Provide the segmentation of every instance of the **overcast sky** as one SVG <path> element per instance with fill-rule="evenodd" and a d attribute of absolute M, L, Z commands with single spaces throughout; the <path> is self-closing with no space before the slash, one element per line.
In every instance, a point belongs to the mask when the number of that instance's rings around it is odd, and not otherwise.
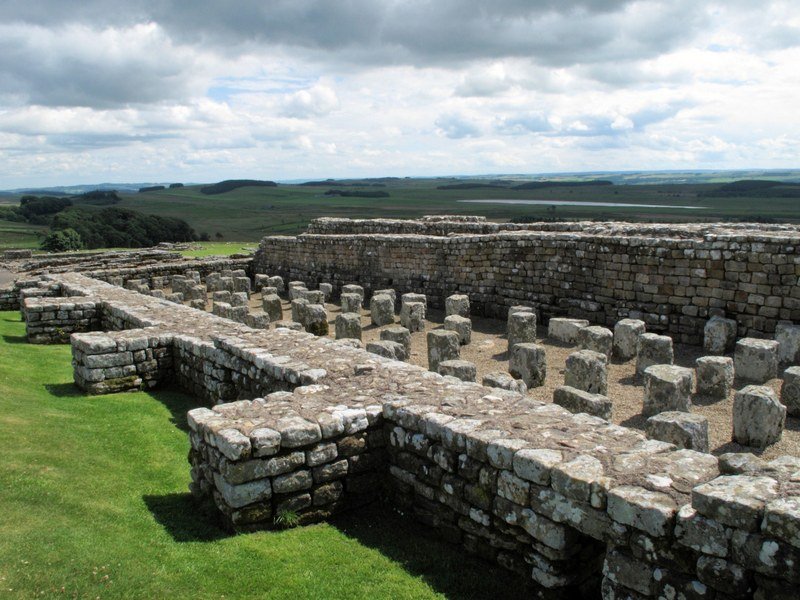
<path fill-rule="evenodd" d="M 504 173 L 646 169 L 771 168 L 800 167 L 800 5 L 799 1 L 607 0 L 191 0 L 82 0 L 81 4 L 59 0 L 0 0 L 0 188 L 112 181 L 214 181 L 226 178 L 286 179 L 360 176 Z"/>

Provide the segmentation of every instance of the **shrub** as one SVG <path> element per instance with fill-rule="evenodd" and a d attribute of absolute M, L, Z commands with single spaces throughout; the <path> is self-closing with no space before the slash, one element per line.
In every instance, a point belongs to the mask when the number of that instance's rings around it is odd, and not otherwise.
<path fill-rule="evenodd" d="M 52 252 L 65 252 L 83 249 L 83 243 L 78 232 L 71 228 L 54 231 L 45 237 L 41 245 L 42 249 Z"/>

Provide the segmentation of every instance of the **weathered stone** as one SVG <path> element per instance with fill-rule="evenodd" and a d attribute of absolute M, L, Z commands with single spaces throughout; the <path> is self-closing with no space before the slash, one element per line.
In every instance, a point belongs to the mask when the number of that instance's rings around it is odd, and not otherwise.
<path fill-rule="evenodd" d="M 220 302 L 230 304 L 231 300 L 231 292 L 226 290 L 221 291 L 217 291 L 213 292 L 212 296 L 212 300 L 215 304 Z"/>
<path fill-rule="evenodd" d="M 318 424 L 299 417 L 286 417 L 279 420 L 276 425 L 276 430 L 281 434 L 281 446 L 288 448 L 294 448 L 313 444 L 321 440 L 321 430 Z"/>
<path fill-rule="evenodd" d="M 310 304 L 318 304 L 322 305 L 325 301 L 324 293 L 319 290 L 299 290 L 298 297 L 308 300 Z"/>
<path fill-rule="evenodd" d="M 370 304 L 371 322 L 377 326 L 382 326 L 394 323 L 394 302 L 390 296 L 386 295 L 374 295 L 371 299 Z"/>
<path fill-rule="evenodd" d="M 450 315 L 445 318 L 443 325 L 445 330 L 452 331 L 458 334 L 460 344 L 463 345 L 469 344 L 471 340 L 472 328 L 472 323 L 470 319 L 459 315 Z"/>
<path fill-rule="evenodd" d="M 800 367 L 794 366 L 786 369 L 783 374 L 782 383 L 780 394 L 780 402 L 786 406 L 788 416 L 800 417 Z"/>
<path fill-rule="evenodd" d="M 604 469 L 602 463 L 595 457 L 588 455 L 580 455 L 569 461 L 553 466 L 551 473 L 551 487 L 556 491 L 569 498 L 588 503 L 592 492 L 592 485 L 604 477 Z"/>
<path fill-rule="evenodd" d="M 321 293 L 322 291 L 323 297 L 323 301 L 328 303 L 331 299 L 333 291 L 333 286 L 329 283 L 324 282 L 319 284 L 318 288 Z"/>
<path fill-rule="evenodd" d="M 641 334 L 645 333 L 646 327 L 645 322 L 637 319 L 622 319 L 615 324 L 613 336 L 613 352 L 616 357 L 623 360 L 629 360 L 637 355 L 638 347 L 638 339 Z"/>
<path fill-rule="evenodd" d="M 356 313 L 340 313 L 335 320 L 335 339 L 353 339 L 362 340 L 362 335 L 361 316 Z"/>
<path fill-rule="evenodd" d="M 386 341 L 391 341 L 399 343 L 404 347 L 406 356 L 411 357 L 411 334 L 409 330 L 402 326 L 390 326 L 381 330 L 380 335 L 380 339 Z"/>
<path fill-rule="evenodd" d="M 551 318 L 548 325 L 548 336 L 562 343 L 574 346 L 577 342 L 578 331 L 583 328 L 589 326 L 589 321 L 583 319 L 561 318 Z"/>
<path fill-rule="evenodd" d="M 360 313 L 362 306 L 363 296 L 358 294 L 350 293 L 342 293 L 340 297 L 341 313 Z"/>
<path fill-rule="evenodd" d="M 737 324 L 735 320 L 715 316 L 708 320 L 704 328 L 703 346 L 705 351 L 713 355 L 721 355 L 731 351 L 734 347 L 736 341 L 737 329 Z"/>
<path fill-rule="evenodd" d="M 389 288 L 381 289 L 373 291 L 373 295 L 388 295 L 392 300 L 393 304 L 396 308 L 397 302 L 397 295 L 396 290 Z"/>
<path fill-rule="evenodd" d="M 607 328 L 599 326 L 590 326 L 579 329 L 577 337 L 577 344 L 579 348 L 596 352 L 605 355 L 607 358 L 611 356 L 613 344 L 613 334 L 611 330 Z"/>
<path fill-rule="evenodd" d="M 737 342 L 734 356 L 736 376 L 745 381 L 762 384 L 778 376 L 778 342 L 771 340 L 766 340 L 751 338 L 743 338 Z"/>
<path fill-rule="evenodd" d="M 460 344 L 459 337 L 455 332 L 444 330 L 434 330 L 427 333 L 427 342 L 428 362 L 429 370 L 436 372 L 441 361 L 458 359 L 460 355 Z"/>
<path fill-rule="evenodd" d="M 778 342 L 778 360 L 780 364 L 787 365 L 796 365 L 800 364 L 800 325 L 796 325 L 791 322 L 780 322 L 776 325 L 775 336 L 774 340 Z"/>
<path fill-rule="evenodd" d="M 661 364 L 648 367 L 644 373 L 644 398 L 642 415 L 650 416 L 667 411 L 678 411 L 689 412 L 691 407 L 691 397 L 693 381 L 693 373 L 691 369 L 670 365 Z"/>
<path fill-rule="evenodd" d="M 468 361 L 460 360 L 447 360 L 439 362 L 438 369 L 439 374 L 446 376 L 452 376 L 464 381 L 475 382 L 477 378 L 477 370 L 475 364 Z"/>
<path fill-rule="evenodd" d="M 519 343 L 514 346 L 511 352 L 509 363 L 509 372 L 515 378 L 522 379 L 528 388 L 538 387 L 544 384 L 546 376 L 546 364 L 545 347 L 531 343 Z"/>
<path fill-rule="evenodd" d="M 304 326 L 307 332 L 311 333 L 318 336 L 327 336 L 329 332 L 329 326 L 327 314 L 324 306 L 320 304 L 309 304 L 304 309 L 305 317 Z"/>
<path fill-rule="evenodd" d="M 284 281 L 282 277 L 278 276 L 270 276 L 267 280 L 268 286 L 276 288 L 277 292 L 279 294 L 285 291 Z"/>
<path fill-rule="evenodd" d="M 673 346 L 672 339 L 667 336 L 658 335 L 653 333 L 644 333 L 639 336 L 638 341 L 636 371 L 639 375 L 643 374 L 648 367 L 655 365 L 671 365 L 673 362 Z"/>
<path fill-rule="evenodd" d="M 230 297 L 230 303 L 232 307 L 247 306 L 249 302 L 248 295 L 244 292 L 234 292 Z"/>
<path fill-rule="evenodd" d="M 537 332 L 537 317 L 535 312 L 519 311 L 513 313 L 509 313 L 507 324 L 508 350 L 510 354 L 514 346 L 519 343 L 535 343 Z"/>
<path fill-rule="evenodd" d="M 296 298 L 291 301 L 291 309 L 292 321 L 303 324 L 305 323 L 305 308 L 309 305 L 308 301 L 302 298 Z"/>
<path fill-rule="evenodd" d="M 342 286 L 341 293 L 342 295 L 347 294 L 355 294 L 361 297 L 362 304 L 365 298 L 364 288 L 362 286 L 355 284 L 347 284 Z M 349 312 L 355 312 L 353 311 L 346 311 Z"/>
<path fill-rule="evenodd" d="M 606 355 L 590 350 L 580 350 L 569 355 L 566 361 L 565 376 L 565 385 L 580 390 L 594 394 L 606 395 L 607 391 L 607 364 L 608 360 Z"/>
<path fill-rule="evenodd" d="M 755 587 L 752 576 L 744 567 L 720 558 L 701 556 L 697 562 L 697 569 L 698 579 L 703 583 L 716 590 L 737 598 L 751 598 Z"/>
<path fill-rule="evenodd" d="M 621 486 L 608 491 L 608 506 L 607 511 L 610 517 L 619 523 L 631 526 L 642 531 L 654 537 L 664 537 L 671 532 L 678 507 L 674 500 L 666 494 L 659 492 L 653 492 L 637 486 Z"/>
<path fill-rule="evenodd" d="M 562 454 L 559 450 L 537 449 L 524 448 L 517 451 L 514 455 L 512 461 L 514 472 L 520 477 L 526 480 L 542 486 L 549 486 L 551 481 L 551 474 L 553 467 L 562 462 L 563 458 Z"/>
<path fill-rule="evenodd" d="M 226 504 L 232 508 L 238 508 L 261 501 L 271 498 L 272 493 L 271 485 L 269 479 L 262 479 L 238 485 L 232 485 L 226 482 L 220 475 L 215 473 L 214 478 L 215 486 L 225 501 Z"/>
<path fill-rule="evenodd" d="M 408 357 L 407 357 L 404 346 L 400 343 L 387 340 L 380 340 L 382 341 L 371 342 L 366 345 L 366 351 L 375 354 L 399 361 L 406 361 Z"/>
<path fill-rule="evenodd" d="M 424 331 L 426 310 L 425 303 L 413 301 L 404 301 L 401 307 L 400 318 L 401 325 L 406 328 L 411 332 Z M 409 294 L 404 294 L 403 297 L 404 298 Z"/>
<path fill-rule="evenodd" d="M 695 450 L 701 452 L 709 452 L 708 425 L 708 420 L 702 416 L 680 411 L 665 411 L 648 418 L 646 425 L 646 432 L 649 438 L 670 443 L 680 448 Z"/>
<path fill-rule="evenodd" d="M 501 372 L 494 372 L 488 374 L 483 377 L 482 382 L 484 386 L 504 389 L 516 392 L 525 395 L 527 392 L 527 385 L 520 379 L 516 379 L 507 373 Z"/>
<path fill-rule="evenodd" d="M 454 294 L 445 299 L 445 316 L 457 315 L 466 318 L 470 318 L 470 305 L 469 296 L 462 294 Z"/>
<path fill-rule="evenodd" d="M 612 414 L 612 404 L 609 398 L 603 395 L 589 392 L 569 386 L 559 386 L 554 390 L 553 403 L 563 407 L 573 413 L 585 413 L 605 419 L 610 421 Z"/>
<path fill-rule="evenodd" d="M 737 392 L 734 398 L 733 413 L 733 440 L 743 445 L 763 448 L 780 440 L 786 419 L 786 407 L 781 404 L 772 388 L 766 386 L 750 385 Z"/>
<path fill-rule="evenodd" d="M 692 489 L 692 506 L 697 512 L 706 517 L 735 528 L 753 532 L 759 529 L 767 502 L 778 496 L 778 484 L 774 479 L 767 477 L 756 477 L 740 475 L 723 475 Z"/>
<path fill-rule="evenodd" d="M 712 398 L 722 399 L 727 398 L 732 388 L 734 381 L 734 363 L 732 358 L 719 356 L 707 356 L 696 359 L 697 393 L 700 395 Z"/>
<path fill-rule="evenodd" d="M 263 312 L 269 316 L 271 322 L 277 322 L 283 320 L 283 311 L 281 299 L 277 294 L 270 294 L 263 297 L 262 304 Z"/>
<path fill-rule="evenodd" d="M 769 501 L 766 505 L 764 518 L 761 529 L 765 535 L 784 540 L 796 548 L 800 548 L 800 495 L 796 495 Z"/>

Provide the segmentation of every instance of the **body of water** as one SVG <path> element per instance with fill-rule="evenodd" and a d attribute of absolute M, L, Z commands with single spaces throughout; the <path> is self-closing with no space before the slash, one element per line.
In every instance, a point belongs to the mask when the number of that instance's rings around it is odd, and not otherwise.
<path fill-rule="evenodd" d="M 690 210 L 708 208 L 703 206 L 668 205 L 605 202 L 585 201 L 551 200 L 498 199 L 477 199 L 475 200 L 458 200 L 458 202 L 467 203 L 496 204 L 529 205 L 556 205 L 579 206 L 615 207 L 636 208 L 656 208 L 685 209 Z"/>

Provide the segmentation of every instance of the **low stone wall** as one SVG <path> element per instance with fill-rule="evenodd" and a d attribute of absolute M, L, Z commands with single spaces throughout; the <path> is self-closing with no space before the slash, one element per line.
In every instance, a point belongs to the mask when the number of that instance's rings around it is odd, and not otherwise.
<path fill-rule="evenodd" d="M 138 377 L 144 386 L 173 377 L 212 403 L 238 397 L 244 400 L 190 412 L 192 492 L 212 496 L 231 525 L 242 530 L 313 522 L 385 494 L 400 510 L 469 550 L 532 579 L 555 597 L 591 596 L 601 589 L 604 598 L 791 598 L 800 580 L 800 458 L 784 457 L 765 463 L 749 455 L 714 456 L 647 439 L 639 432 L 504 390 L 486 388 L 367 353 L 346 344 L 286 329 L 258 331 L 222 318 L 74 274 L 51 276 L 63 293 L 96 299 L 99 306 L 119 312 L 119 324 L 146 324 L 144 328 L 108 334 L 78 333 L 71 337 L 76 357 L 76 381 L 91 391 L 94 384 L 129 389 Z"/>
<path fill-rule="evenodd" d="M 384 462 L 383 451 L 384 439 L 380 406 L 342 408 L 337 406 L 314 403 L 313 407 L 302 401 L 308 388 L 299 387 L 293 392 L 276 392 L 265 398 L 191 410 L 189 414 L 190 436 L 191 489 L 197 497 L 210 495 L 231 526 L 237 530 L 286 527 L 323 520 L 342 510 L 356 507 L 376 499 L 380 495 Z"/>
<path fill-rule="evenodd" d="M 71 334 L 78 332 L 92 331 L 100 328 L 100 312 L 95 299 L 91 298 L 69 297 L 30 297 L 25 299 L 23 310 L 28 342 L 38 344 L 64 343 L 68 341 Z"/>
<path fill-rule="evenodd" d="M 610 326 L 625 317 L 642 318 L 651 332 L 666 332 L 682 343 L 700 345 L 704 325 L 713 314 L 737 320 L 739 337 L 771 337 L 779 320 L 800 321 L 800 235 L 795 232 L 762 232 L 757 225 L 739 233 L 721 232 L 683 239 L 640 237 L 634 225 L 606 226 L 605 233 L 523 232 L 486 235 L 429 236 L 413 235 L 309 235 L 263 238 L 254 260 L 254 272 L 281 275 L 287 280 L 303 280 L 310 286 L 329 281 L 338 289 L 345 283 L 358 283 L 368 290 L 387 288 L 427 294 L 430 306 L 442 306 L 444 298 L 454 293 L 468 294 L 473 313 L 503 318 L 509 307 L 523 302 L 536 305 L 540 315 L 585 318 L 594 323 Z"/>

